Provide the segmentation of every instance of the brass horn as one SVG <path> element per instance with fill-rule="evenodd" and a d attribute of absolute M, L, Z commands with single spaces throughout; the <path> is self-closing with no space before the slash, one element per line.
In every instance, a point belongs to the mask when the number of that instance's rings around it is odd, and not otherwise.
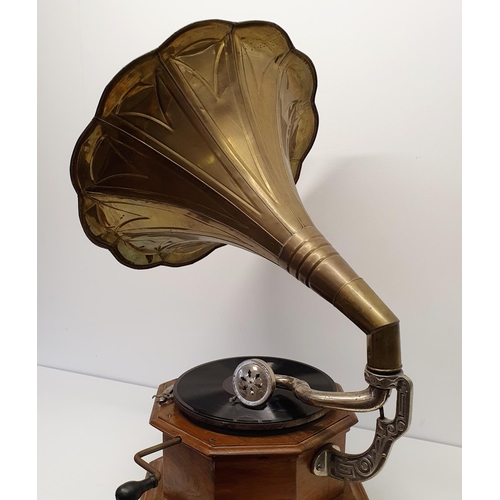
<path fill-rule="evenodd" d="M 258 254 L 279 265 L 335 306 L 367 334 L 367 390 L 356 393 L 320 393 L 284 376 L 277 376 L 277 382 L 289 387 L 310 404 L 359 411 L 374 410 L 382 405 L 391 389 L 397 389 L 402 396 L 396 432 L 388 441 L 406 431 L 410 420 L 411 382 L 401 372 L 399 321 L 395 315 L 317 230 L 301 203 L 295 186 L 303 161 L 315 139 L 318 119 L 314 102 L 316 75 L 312 62 L 294 47 L 285 32 L 274 24 L 262 22 L 231 23 L 223 21 L 206 21 L 189 26 L 176 33 L 157 49 L 137 59 L 121 70 L 105 89 L 95 116 L 78 141 L 71 162 L 72 182 L 78 194 L 80 219 L 87 235 L 95 244 L 109 249 L 120 262 L 134 268 L 150 268 L 158 265 L 181 266 L 196 262 L 223 244 L 231 244 Z"/>

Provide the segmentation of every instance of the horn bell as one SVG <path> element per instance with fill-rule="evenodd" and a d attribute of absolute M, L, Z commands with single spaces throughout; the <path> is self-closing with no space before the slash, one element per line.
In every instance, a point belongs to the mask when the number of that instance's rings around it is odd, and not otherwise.
<path fill-rule="evenodd" d="M 316 228 L 302 205 L 295 186 L 303 162 L 316 136 L 318 121 L 314 100 L 317 82 L 314 67 L 309 58 L 294 48 L 287 34 L 275 24 L 260 22 L 232 23 L 224 21 L 206 21 L 191 25 L 176 33 L 157 49 L 137 59 L 121 70 L 105 89 L 95 116 L 78 141 L 71 162 L 71 178 L 79 199 L 80 220 L 87 235 L 95 244 L 109 249 L 121 263 L 134 268 L 149 268 L 160 265 L 181 266 L 196 262 L 221 245 L 229 244 L 246 249 L 279 265 L 331 303 L 368 334 L 368 366 L 376 372 L 398 371 L 401 367 L 398 318 L 352 269 Z"/>

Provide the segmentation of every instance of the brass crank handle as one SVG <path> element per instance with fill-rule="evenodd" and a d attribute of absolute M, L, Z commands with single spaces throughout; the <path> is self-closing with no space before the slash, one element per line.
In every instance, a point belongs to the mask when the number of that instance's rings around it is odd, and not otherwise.
<path fill-rule="evenodd" d="M 161 479 L 161 472 L 155 469 L 148 463 L 143 460 L 143 457 L 162 450 L 180 443 L 182 438 L 176 437 L 167 441 L 138 452 L 134 457 L 134 461 L 143 468 L 150 474 L 144 479 L 140 481 L 128 481 L 117 488 L 115 495 L 116 500 L 138 500 L 147 491 L 157 487 Z"/>

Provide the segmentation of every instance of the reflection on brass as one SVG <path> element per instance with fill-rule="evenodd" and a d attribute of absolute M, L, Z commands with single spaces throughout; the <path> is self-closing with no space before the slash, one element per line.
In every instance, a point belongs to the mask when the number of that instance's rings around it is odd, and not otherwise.
<path fill-rule="evenodd" d="M 311 61 L 294 47 L 285 32 L 274 24 L 262 22 L 232 23 L 221 21 L 207 21 L 188 26 L 174 35 L 156 50 L 137 59 L 122 70 L 105 89 L 95 116 L 76 144 L 71 166 L 72 181 L 79 197 L 80 218 L 87 235 L 95 244 L 109 249 L 120 262 L 134 268 L 149 268 L 159 265 L 180 266 L 195 262 L 223 244 L 231 244 L 262 256 L 280 266 L 331 303 L 356 324 L 368 337 L 367 373 L 375 375 L 367 392 L 345 397 L 344 409 L 356 407 L 356 401 L 370 399 L 376 408 L 388 389 L 378 381 L 401 371 L 398 318 L 353 270 L 316 228 L 302 205 L 295 187 L 303 161 L 315 138 L 318 118 L 314 102 L 316 75 Z"/>
<path fill-rule="evenodd" d="M 72 179 L 80 198 L 80 214 L 85 231 L 95 243 L 109 248 L 122 263 L 139 269 L 162 264 L 177 266 L 192 263 L 222 244 L 229 243 L 248 249 L 277 263 L 279 254 L 290 237 L 302 228 L 312 225 L 297 196 L 293 182 L 298 177 L 303 158 L 311 145 L 317 129 L 317 115 L 312 101 L 316 83 L 313 66 L 305 56 L 293 48 L 286 35 L 276 26 L 264 23 L 232 24 L 218 21 L 195 24 L 176 34 L 156 50 L 138 59 L 122 70 L 106 88 L 95 117 L 79 140 L 72 161 Z"/>

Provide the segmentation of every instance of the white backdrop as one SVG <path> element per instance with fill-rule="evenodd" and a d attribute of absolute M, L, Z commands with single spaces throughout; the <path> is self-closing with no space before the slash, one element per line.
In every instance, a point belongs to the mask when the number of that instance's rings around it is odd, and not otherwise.
<path fill-rule="evenodd" d="M 305 162 L 297 189 L 318 228 L 401 319 L 404 369 L 415 383 L 414 414 L 410 436 L 455 445 L 461 445 L 461 117 L 460 2 L 449 0 L 311 1 L 307 2 L 273 1 L 233 2 L 224 0 L 175 2 L 152 0 L 45 0 L 39 3 L 39 76 L 38 313 L 39 319 L 38 358 L 41 365 L 154 387 L 205 361 L 237 355 L 271 355 L 301 360 L 327 372 L 348 391 L 364 388 L 365 335 L 327 303 L 273 264 L 239 249 L 223 247 L 193 266 L 135 271 L 120 265 L 109 252 L 93 245 L 83 233 L 77 215 L 77 200 L 69 179 L 69 161 L 75 142 L 92 117 L 104 87 L 125 64 L 159 45 L 187 23 L 214 18 L 236 21 L 256 19 L 276 22 L 289 34 L 295 46 L 313 60 L 318 74 L 317 105 L 321 122 L 316 142 Z M 360 426 L 371 428 L 377 415 L 360 416 Z"/>

